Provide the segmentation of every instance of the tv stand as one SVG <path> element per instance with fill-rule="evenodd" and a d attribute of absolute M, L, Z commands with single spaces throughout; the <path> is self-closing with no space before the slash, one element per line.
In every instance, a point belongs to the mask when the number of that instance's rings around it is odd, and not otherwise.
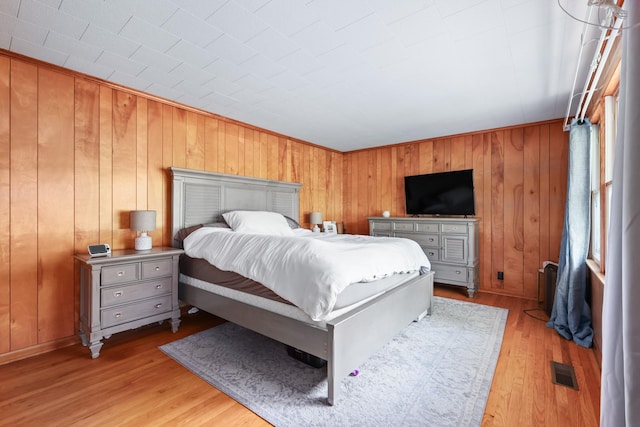
<path fill-rule="evenodd" d="M 479 218 L 445 217 L 393 217 L 389 218 L 381 217 L 369 217 L 369 223 L 370 235 L 375 236 L 401 237 L 413 240 L 420 244 L 431 263 L 431 267 L 435 274 L 434 282 L 466 287 L 469 297 L 473 297 L 478 288 L 479 280 Z"/>

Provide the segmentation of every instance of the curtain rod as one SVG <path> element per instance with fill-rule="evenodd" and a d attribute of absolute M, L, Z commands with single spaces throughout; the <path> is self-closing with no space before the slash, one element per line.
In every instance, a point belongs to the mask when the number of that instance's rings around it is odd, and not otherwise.
<path fill-rule="evenodd" d="M 583 121 L 594 93 L 597 89 L 597 84 L 601 76 L 603 70 L 613 46 L 613 42 L 620 32 L 623 20 L 621 17 L 616 17 L 613 27 L 609 28 L 601 28 L 601 34 L 591 64 L 589 72 L 585 81 L 581 97 L 576 109 L 575 117 Z M 570 127 L 570 111 L 575 91 L 577 79 L 579 71 L 582 54 L 585 46 L 584 37 L 593 6 L 590 6 L 581 37 L 581 46 L 572 89 L 568 102 L 567 111 L 564 123 L 564 130 L 568 131 Z"/>

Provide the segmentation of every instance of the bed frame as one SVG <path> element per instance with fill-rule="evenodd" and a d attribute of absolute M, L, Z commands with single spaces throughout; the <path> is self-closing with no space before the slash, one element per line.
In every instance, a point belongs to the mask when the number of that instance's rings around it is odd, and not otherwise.
<path fill-rule="evenodd" d="M 433 290 L 433 271 L 413 279 L 330 321 L 323 327 L 297 320 L 205 291 L 183 283 L 179 283 L 179 299 L 186 303 L 327 361 L 328 393 L 328 402 L 331 406 L 337 401 L 342 379 L 346 377 L 370 356 L 409 324 L 431 313 Z M 222 213 L 233 210 L 265 210 L 278 212 L 299 221 L 299 184 L 176 168 L 169 168 L 173 177 L 172 190 L 172 227 L 173 237 L 180 229 L 193 225 L 220 221 Z"/>

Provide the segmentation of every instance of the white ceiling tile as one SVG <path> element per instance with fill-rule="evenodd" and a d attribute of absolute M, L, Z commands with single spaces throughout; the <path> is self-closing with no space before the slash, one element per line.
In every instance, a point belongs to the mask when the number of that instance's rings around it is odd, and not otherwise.
<path fill-rule="evenodd" d="M 175 3 L 169 0 L 106 0 L 115 7 L 131 15 L 135 15 L 153 25 L 160 26 L 166 22 L 180 8 Z"/>
<path fill-rule="evenodd" d="M 380 18 L 379 14 L 372 14 L 364 18 L 339 30 L 337 33 L 343 37 L 349 45 L 353 46 L 356 50 L 364 50 L 380 44 L 385 43 L 395 38 L 395 34 L 391 32 L 389 28 Z"/>
<path fill-rule="evenodd" d="M 338 70 L 350 69 L 364 64 L 363 58 L 359 55 L 357 50 L 351 45 L 342 45 L 316 58 L 320 63 L 333 69 Z"/>
<path fill-rule="evenodd" d="M 20 54 L 38 59 L 42 61 L 61 66 L 63 66 L 68 57 L 66 54 L 48 49 L 44 49 L 43 46 L 34 44 L 29 41 L 25 40 L 13 35 L 11 42 L 11 50 Z"/>
<path fill-rule="evenodd" d="M 75 70 L 88 75 L 98 77 L 104 79 L 109 79 L 114 72 L 113 68 L 109 67 L 105 67 L 90 61 L 88 61 L 79 57 L 69 56 L 64 66 Z"/>
<path fill-rule="evenodd" d="M 45 47 L 65 53 L 77 58 L 92 62 L 95 62 L 98 57 L 102 53 L 101 49 L 70 37 L 50 31 L 45 42 Z"/>
<path fill-rule="evenodd" d="M 266 4 L 270 2 L 270 0 L 236 0 L 237 3 L 244 8 L 251 12 L 254 12 L 266 5 Z"/>
<path fill-rule="evenodd" d="M 0 2 L 0 13 L 3 13 L 17 18 L 19 9 L 20 4 L 20 0 L 4 0 Z"/>
<path fill-rule="evenodd" d="M 210 64 L 209 66 L 205 67 L 205 71 L 209 72 L 217 78 L 223 78 L 229 81 L 233 81 L 230 79 L 236 79 L 248 73 L 248 72 L 239 66 L 235 63 L 223 58 L 219 58 Z"/>
<path fill-rule="evenodd" d="M 147 80 L 139 78 L 134 75 L 115 70 L 109 77 L 109 80 L 124 86 L 129 87 L 134 87 L 139 88 L 143 91 L 152 84 Z"/>
<path fill-rule="evenodd" d="M 243 68 L 265 79 L 269 79 L 272 77 L 285 71 L 286 69 L 285 67 L 260 54 L 257 54 L 248 60 L 239 65 Z"/>
<path fill-rule="evenodd" d="M 203 92 L 215 92 L 227 96 L 231 96 L 235 93 L 239 92 L 243 89 L 240 85 L 229 80 L 223 77 L 218 77 L 214 79 L 207 82 L 203 85 Z"/>
<path fill-rule="evenodd" d="M 206 19 L 220 9 L 223 5 L 230 0 L 171 0 L 181 8 L 190 12 L 196 16 Z"/>
<path fill-rule="evenodd" d="M 479 34 L 503 28 L 500 26 L 496 26 L 495 22 L 503 22 L 502 11 L 496 0 L 492 1 L 487 1 L 474 5 L 455 14 L 444 18 L 444 22 L 448 32 L 454 40 L 469 38 Z"/>
<path fill-rule="evenodd" d="M 407 60 L 410 56 L 410 52 L 397 40 L 393 40 L 380 44 L 360 52 L 360 56 L 369 64 L 374 67 L 379 68 L 385 67 L 391 64 L 396 64 Z"/>
<path fill-rule="evenodd" d="M 8 50 L 10 50 L 11 37 L 9 33 L 6 33 L 1 30 L 0 31 L 0 48 Z"/>
<path fill-rule="evenodd" d="M 257 92 L 261 92 L 266 90 L 272 87 L 272 83 L 267 80 L 260 77 L 252 74 L 248 74 L 233 82 L 237 84 L 244 88 Z"/>
<path fill-rule="evenodd" d="M 76 18 L 73 16 L 57 10 L 38 2 L 31 0 L 22 0 L 18 17 L 24 20 L 43 27 L 47 27 L 54 31 L 74 38 L 78 40 L 88 26 L 88 21 Z"/>
<path fill-rule="evenodd" d="M 179 37 L 172 34 L 137 17 L 133 16 L 125 25 L 122 29 L 119 34 L 131 40 L 147 46 L 153 49 L 165 52 L 179 41 Z"/>
<path fill-rule="evenodd" d="M 319 17 L 335 30 L 341 29 L 369 15 L 373 14 L 375 10 L 371 2 L 363 0 L 352 1 L 334 0 L 323 0 L 321 1 L 315 1 L 309 4 L 309 8 L 313 10 Z"/>
<path fill-rule="evenodd" d="M 319 20 L 320 18 L 313 10 L 300 1 L 278 0 L 272 0 L 254 13 L 270 25 L 275 30 L 287 36 L 291 35 Z"/>
<path fill-rule="evenodd" d="M 130 19 L 131 15 L 123 12 L 119 9 L 101 0 L 63 0 L 60 6 L 59 10 L 73 16 L 93 23 L 111 32 L 118 33 Z"/>
<path fill-rule="evenodd" d="M 290 71 L 291 70 L 286 70 L 282 73 L 278 74 L 274 76 L 269 79 L 273 84 L 273 85 L 288 91 L 294 91 L 298 88 L 308 83 L 307 79 L 304 79 L 297 74 Z"/>
<path fill-rule="evenodd" d="M 199 99 L 203 97 L 212 92 L 212 91 L 204 89 L 204 86 L 201 84 L 192 82 L 190 79 L 185 79 L 177 84 L 173 89 L 174 89 Z"/>
<path fill-rule="evenodd" d="M 59 8 L 62 2 L 62 0 L 37 0 L 38 2 L 57 9 Z"/>
<path fill-rule="evenodd" d="M 164 72 L 155 68 L 147 67 L 139 73 L 138 77 L 142 79 L 151 81 L 158 84 L 159 86 L 172 87 L 174 86 L 182 80 L 183 80 L 180 76 L 176 76 L 172 74 Z"/>
<path fill-rule="evenodd" d="M 213 92 L 201 98 L 204 100 L 213 104 L 217 106 L 227 106 L 232 105 L 237 102 L 236 100 L 231 97 L 219 93 Z"/>
<path fill-rule="evenodd" d="M 251 39 L 246 44 L 256 51 L 269 58 L 275 61 L 295 51 L 300 49 L 300 46 L 292 40 L 271 28 L 267 28 L 267 29 Z"/>
<path fill-rule="evenodd" d="M 490 3 L 497 4 L 497 0 L 458 0 L 454 1 L 446 0 L 435 0 L 435 5 L 440 14 L 444 18 L 456 14 L 463 11 L 471 9 L 480 4 L 485 3 Z"/>
<path fill-rule="evenodd" d="M 111 67 L 118 71 L 119 73 L 132 75 L 135 76 L 148 66 L 143 63 L 118 55 L 108 51 L 103 51 L 102 53 L 95 62 L 100 65 L 107 67 Z"/>
<path fill-rule="evenodd" d="M 203 68 L 207 66 L 217 59 L 217 56 L 211 52 L 192 44 L 185 40 L 179 40 L 176 44 L 166 51 L 166 54 L 181 61 L 186 62 L 198 67 Z"/>
<path fill-rule="evenodd" d="M 308 73 L 323 67 L 323 64 L 307 52 L 301 50 L 292 53 L 279 60 L 279 63 L 300 75 L 303 76 Z"/>
<path fill-rule="evenodd" d="M 171 88 L 158 83 L 154 83 L 147 87 L 148 92 L 166 99 L 173 100 L 177 99 L 183 94 L 179 91 Z"/>
<path fill-rule="evenodd" d="M 155 68 L 168 73 L 180 64 L 180 60 L 171 57 L 165 54 L 147 47 L 142 46 L 129 56 L 129 59 L 147 66 Z"/>
<path fill-rule="evenodd" d="M 212 80 L 215 76 L 209 73 L 198 67 L 191 65 L 187 63 L 182 63 L 168 74 L 174 75 L 177 79 L 182 79 L 190 81 L 193 84 L 203 84 L 210 80 Z"/>
<path fill-rule="evenodd" d="M 37 45 L 43 45 L 49 31 L 45 28 L 20 19 L 16 19 L 14 24 L 12 28 L 12 33 L 14 36 L 30 42 Z"/>
<path fill-rule="evenodd" d="M 436 9 L 432 7 L 419 11 L 414 14 L 394 22 L 390 24 L 390 28 L 400 39 L 406 46 L 408 46 L 439 35 L 447 30 L 447 27 Z"/>
<path fill-rule="evenodd" d="M 178 10 L 175 14 L 168 19 L 162 26 L 162 28 L 174 35 L 201 47 L 205 47 L 214 40 L 220 37 L 223 33 L 210 25 L 202 19 L 182 10 Z"/>
<path fill-rule="evenodd" d="M 0 12 L 0 33 L 4 33 L 10 35 L 14 33 L 16 22 L 17 24 L 18 20 L 15 16 L 7 14 Z"/>
<path fill-rule="evenodd" d="M 81 38 L 83 42 L 94 45 L 103 49 L 122 56 L 128 57 L 134 53 L 140 46 L 140 42 L 135 42 L 126 38 L 122 37 L 115 33 L 98 26 L 91 23 Z"/>
<path fill-rule="evenodd" d="M 223 6 L 207 19 L 210 24 L 221 29 L 226 33 L 244 43 L 267 28 L 267 24 L 255 15 L 231 0 Z"/>
<path fill-rule="evenodd" d="M 322 21 L 318 21 L 303 29 L 290 37 L 298 44 L 315 56 L 321 55 L 345 44 L 345 40 L 336 33 L 335 30 Z"/>
<path fill-rule="evenodd" d="M 225 34 L 212 42 L 206 48 L 206 50 L 212 53 L 216 56 L 228 60 L 237 64 L 241 63 L 245 61 L 258 53 L 256 50 L 247 45 L 242 43 L 233 37 Z"/>

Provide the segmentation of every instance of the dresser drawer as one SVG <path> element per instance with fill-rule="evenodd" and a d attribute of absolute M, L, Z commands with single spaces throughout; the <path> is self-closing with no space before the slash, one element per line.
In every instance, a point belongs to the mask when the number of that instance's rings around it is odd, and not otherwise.
<path fill-rule="evenodd" d="M 435 273 L 434 280 L 438 281 L 438 279 L 457 282 L 461 284 L 466 284 L 468 280 L 467 275 L 467 268 L 463 267 L 457 267 L 442 265 L 437 265 L 434 269 Z"/>
<path fill-rule="evenodd" d="M 422 246 L 433 247 L 439 247 L 440 240 L 438 234 L 421 234 L 399 233 L 395 233 L 395 236 L 409 239 L 414 240 Z"/>
<path fill-rule="evenodd" d="M 438 233 L 439 231 L 439 225 L 437 224 L 433 224 L 417 223 L 416 226 L 416 231 L 421 232 L 434 233 Z"/>
<path fill-rule="evenodd" d="M 137 300 L 166 294 L 171 292 L 172 277 L 165 277 L 157 280 L 133 284 L 125 286 L 115 286 L 101 289 L 101 307 L 107 307 L 119 304 L 122 304 Z"/>
<path fill-rule="evenodd" d="M 371 222 L 371 226 L 372 230 L 391 230 L 391 223 L 389 222 Z"/>
<path fill-rule="evenodd" d="M 439 253 L 439 249 L 437 248 L 423 248 L 424 253 L 426 254 L 429 260 L 429 261 L 433 262 L 434 261 L 438 261 L 440 258 Z"/>
<path fill-rule="evenodd" d="M 457 233 L 466 234 L 467 232 L 467 225 L 463 223 L 443 223 L 442 226 L 442 232 L 445 233 Z"/>
<path fill-rule="evenodd" d="M 110 266 L 102 268 L 102 279 L 101 284 L 104 285 L 126 283 L 139 280 L 140 278 L 139 263 L 128 263 L 114 266 Z"/>
<path fill-rule="evenodd" d="M 133 321 L 147 317 L 171 311 L 171 295 L 164 296 L 142 301 L 137 301 L 136 303 L 104 309 L 101 312 L 101 324 L 102 328 L 106 328 L 117 325 Z"/>
<path fill-rule="evenodd" d="M 145 279 L 157 277 L 169 276 L 172 275 L 172 260 L 169 258 L 157 260 L 142 262 L 142 278 Z"/>
<path fill-rule="evenodd" d="M 393 228 L 394 230 L 403 231 L 414 231 L 414 224 L 410 222 L 394 222 L 393 224 Z"/>

